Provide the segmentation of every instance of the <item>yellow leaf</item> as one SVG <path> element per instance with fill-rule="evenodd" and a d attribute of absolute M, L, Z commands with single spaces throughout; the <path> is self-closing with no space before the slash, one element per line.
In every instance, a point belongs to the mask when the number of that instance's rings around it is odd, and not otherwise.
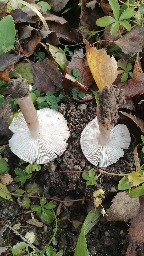
<path fill-rule="evenodd" d="M 87 42 L 86 44 L 86 56 L 88 64 L 89 67 L 95 81 L 100 91 L 101 90 L 106 86 L 110 87 L 113 83 L 117 77 L 118 73 L 117 68 L 117 62 L 114 57 L 110 57 L 106 52 L 104 49 L 97 50 L 95 47 L 91 47 Z"/>

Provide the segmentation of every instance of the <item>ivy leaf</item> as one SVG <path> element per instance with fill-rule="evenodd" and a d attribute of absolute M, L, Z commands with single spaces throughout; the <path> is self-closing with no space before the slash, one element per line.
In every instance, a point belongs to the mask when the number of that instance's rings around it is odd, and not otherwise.
<path fill-rule="evenodd" d="M 0 195 L 1 197 L 10 201 L 13 201 L 10 193 L 7 188 L 5 184 L 0 183 Z"/>
<path fill-rule="evenodd" d="M 11 15 L 9 15 L 5 17 L 0 21 L 0 55 L 2 55 L 2 54 L 7 52 L 13 49 L 14 47 L 15 39 L 15 35 L 16 31 L 15 30 L 15 26 L 14 21 Z"/>
<path fill-rule="evenodd" d="M 120 6 L 117 0 L 108 0 L 110 5 L 111 5 L 111 6 L 115 19 L 118 20 L 119 18 Z"/>
<path fill-rule="evenodd" d="M 101 27 L 105 27 L 115 22 L 115 19 L 113 17 L 109 16 L 105 16 L 96 20 L 96 25 Z"/>
<path fill-rule="evenodd" d="M 131 185 L 129 181 L 127 176 L 124 176 L 119 182 L 118 186 L 118 190 L 124 190 L 131 189 Z"/>

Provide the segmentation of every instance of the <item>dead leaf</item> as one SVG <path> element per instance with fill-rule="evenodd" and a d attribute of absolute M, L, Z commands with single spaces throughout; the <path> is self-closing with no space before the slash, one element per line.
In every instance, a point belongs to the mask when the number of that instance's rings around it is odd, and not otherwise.
<path fill-rule="evenodd" d="M 9 247 L 0 247 L 0 255 L 8 250 Z"/>
<path fill-rule="evenodd" d="M 56 15 L 52 14 L 47 14 L 49 15 L 45 16 L 45 20 L 48 21 L 53 21 L 57 23 L 64 24 L 68 22 L 62 17 L 60 17 Z"/>
<path fill-rule="evenodd" d="M 36 88 L 41 92 L 45 92 L 49 91 L 54 92 L 55 90 L 55 86 L 57 87 L 61 87 L 62 85 L 62 75 L 57 66 L 54 62 L 46 58 L 45 58 L 43 62 L 40 63 L 36 62 L 38 63 L 31 62 L 32 69 L 33 75 L 33 82 Z"/>
<path fill-rule="evenodd" d="M 17 63 L 22 56 L 21 55 L 11 54 L 6 53 L 6 54 L 1 55 L 0 58 L 0 71 L 5 71 L 5 70 L 9 71 L 13 68 L 15 63 Z"/>
<path fill-rule="evenodd" d="M 29 38 L 30 39 L 25 40 L 24 44 L 22 45 L 21 46 L 22 50 L 22 54 L 26 56 L 27 57 L 31 56 L 34 52 L 37 46 L 41 41 L 42 39 L 41 35 L 39 31 L 35 29 L 32 29 L 30 32 L 30 28 L 27 33 L 29 34 L 27 34 L 28 36 L 31 31 L 31 34 Z M 25 27 L 24 29 L 25 33 L 25 37 L 26 35 L 26 30 L 29 28 Z M 24 38 L 24 35 L 23 36 Z"/>
<path fill-rule="evenodd" d="M 85 92 L 87 91 L 87 87 L 81 83 L 79 82 L 72 76 L 67 73 L 66 73 L 63 80 L 63 87 L 65 91 L 69 90 L 71 84 L 72 87 L 76 87 L 80 89 L 81 91 Z"/>
<path fill-rule="evenodd" d="M 78 71 L 81 81 L 81 82 L 87 89 L 93 85 L 94 84 L 94 80 L 91 73 L 88 65 L 87 62 L 84 57 L 83 50 L 78 50 L 80 51 L 76 51 L 72 58 L 67 67 L 68 71 L 68 73 L 72 70 L 78 69 L 76 70 Z"/>
<path fill-rule="evenodd" d="M 130 198 L 130 197 L 125 190 L 124 192 L 118 192 L 116 196 L 114 197 L 112 201 L 112 205 L 110 207 L 107 211 L 106 213 L 107 215 L 107 217 L 106 217 L 108 221 L 122 221 L 126 222 L 134 217 L 138 213 L 139 207 L 140 206 L 138 198 Z"/>
<path fill-rule="evenodd" d="M 106 51 L 103 49 L 98 50 L 94 47 L 88 46 L 90 45 L 86 43 L 86 55 L 88 64 L 94 79 L 100 91 L 101 90 L 106 86 L 110 87 L 113 83 L 117 77 L 118 73 L 117 68 L 117 63 L 114 57 L 109 57 L 111 56 L 107 55 Z"/>
<path fill-rule="evenodd" d="M 144 198 L 142 195 L 140 198 L 140 206 L 139 211 L 135 217 L 131 220 L 131 222 L 129 230 L 129 245 L 127 251 L 126 256 L 131 256 L 144 255 L 144 223 L 143 219 L 144 213 Z M 140 251 L 140 255 L 139 253 Z"/>
<path fill-rule="evenodd" d="M 10 174 L 6 173 L 0 176 L 0 178 L 2 183 L 6 185 L 8 185 L 12 183 L 13 181 L 13 179 Z"/>
<path fill-rule="evenodd" d="M 134 79 L 130 79 L 127 84 L 121 87 L 123 89 L 125 97 L 125 99 L 129 99 L 134 97 L 140 95 L 144 94 L 144 81 L 135 81 Z"/>
<path fill-rule="evenodd" d="M 30 220 L 25 221 L 29 224 L 40 228 L 43 227 L 43 223 L 39 221 L 36 219 L 28 219 Z"/>
<path fill-rule="evenodd" d="M 49 0 L 49 3 L 54 11 L 57 12 L 59 12 L 65 7 L 69 0 Z"/>
<path fill-rule="evenodd" d="M 81 36 L 80 32 L 75 29 L 70 27 L 68 23 L 62 24 L 54 22 L 49 21 L 49 29 L 53 32 L 55 32 L 57 36 L 60 40 L 64 40 L 69 42 L 82 43 L 82 34 Z"/>
<path fill-rule="evenodd" d="M 137 54 L 137 56 L 134 67 L 133 72 L 133 80 L 140 81 L 144 81 L 144 73 L 143 73 L 141 65 L 139 56 Z"/>
<path fill-rule="evenodd" d="M 129 54 L 134 53 L 141 52 L 143 47 L 144 47 L 144 34 L 143 27 L 141 26 L 135 26 L 131 31 L 127 33 L 123 36 L 114 42 L 122 49 L 122 50 L 125 54 Z"/>
<path fill-rule="evenodd" d="M 8 118 L 13 114 L 11 110 L 11 106 L 9 100 L 9 98 L 6 98 L 6 99 L 2 105 L 1 104 L 0 111 L 0 136 L 2 136 L 1 140 L 0 138 L 0 145 L 2 145 L 1 143 L 5 144 L 4 143 L 6 142 L 6 144 L 8 139 L 7 136 L 8 138 L 11 134 L 11 131 L 9 129 Z M 5 135 L 6 137 L 6 138 L 4 137 Z M 4 142 L 3 140 L 4 138 Z"/>
<path fill-rule="evenodd" d="M 120 111 L 121 114 L 131 119 L 140 129 L 144 134 L 144 121 L 137 117 L 133 115 L 123 111 Z"/>
<path fill-rule="evenodd" d="M 35 19 L 34 21 L 29 15 L 28 17 L 28 14 L 24 12 L 20 9 L 15 9 L 17 10 L 13 10 L 11 13 L 12 16 L 16 24 L 17 23 L 35 23 Z"/>

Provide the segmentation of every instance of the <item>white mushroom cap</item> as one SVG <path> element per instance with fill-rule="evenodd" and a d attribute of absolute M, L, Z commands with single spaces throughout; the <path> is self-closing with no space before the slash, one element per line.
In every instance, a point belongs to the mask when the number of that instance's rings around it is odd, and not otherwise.
<path fill-rule="evenodd" d="M 81 135 L 80 144 L 81 142 L 81 148 L 85 156 L 90 163 L 96 166 L 99 164 L 100 167 L 106 167 L 118 161 L 118 159 L 124 155 L 124 153 L 123 149 L 127 149 L 129 146 L 131 140 L 129 131 L 125 124 L 119 124 L 110 130 L 110 133 L 109 138 L 105 144 L 100 144 L 100 139 L 99 141 L 100 132 L 97 117 L 90 122 L 88 124 L 84 129 Z"/>
<path fill-rule="evenodd" d="M 66 142 L 70 134 L 67 126 L 67 122 L 61 113 L 51 109 L 47 108 L 36 111 L 37 113 L 39 124 L 39 131 L 34 134 L 31 133 L 23 116 L 21 112 L 19 113 L 18 117 L 14 118 L 9 128 L 13 133 L 14 133 L 12 137 L 9 141 L 9 145 L 13 153 L 17 155 L 20 158 L 27 162 L 31 163 L 36 162 L 39 164 L 43 164 L 53 160 L 58 156 L 62 155 L 66 148 L 67 144 Z"/>

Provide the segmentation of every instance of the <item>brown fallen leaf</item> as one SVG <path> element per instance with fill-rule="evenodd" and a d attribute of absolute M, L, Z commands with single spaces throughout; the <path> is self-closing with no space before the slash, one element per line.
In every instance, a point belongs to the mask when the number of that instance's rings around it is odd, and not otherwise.
<path fill-rule="evenodd" d="M 9 129 L 8 118 L 13 114 L 11 110 L 11 106 L 9 100 L 9 98 L 6 98 L 6 99 L 2 105 L 1 104 L 0 111 L 0 145 L 7 143 L 9 136 L 11 136 L 11 131 Z"/>
<path fill-rule="evenodd" d="M 13 10 L 11 13 L 12 16 L 16 24 L 17 23 L 35 23 L 35 21 L 36 20 L 32 19 L 32 17 L 28 16 L 28 14 L 24 12 L 20 9 L 16 9 L 17 10 Z"/>
<path fill-rule="evenodd" d="M 39 221 L 38 220 L 33 218 L 34 219 L 30 219 L 26 221 L 28 224 L 35 226 L 40 228 L 43 227 L 43 223 Z"/>
<path fill-rule="evenodd" d="M 60 40 L 64 40 L 68 42 L 82 43 L 82 36 L 80 32 L 75 29 L 70 27 L 68 23 L 62 24 L 50 21 L 49 22 L 49 29 L 53 32 L 55 32 L 57 36 Z"/>
<path fill-rule="evenodd" d="M 86 41 L 86 56 L 88 64 L 94 79 L 100 91 L 101 90 L 108 85 L 108 87 L 112 86 L 113 83 L 117 77 L 118 73 L 117 68 L 117 62 L 114 57 L 110 57 L 106 52 L 104 49 L 97 50 L 95 47 L 91 47 Z"/>
<path fill-rule="evenodd" d="M 78 50 L 80 51 L 76 51 L 72 58 L 67 67 L 68 73 L 73 70 L 77 70 L 80 78 L 81 79 L 81 83 L 88 89 L 90 87 L 94 84 L 94 80 L 91 73 L 88 65 L 87 62 L 84 57 L 83 50 Z"/>
<path fill-rule="evenodd" d="M 137 198 L 130 198 L 130 197 L 126 191 L 122 192 L 118 192 L 116 196 L 113 198 L 112 203 L 110 207 L 106 212 L 106 219 L 109 221 L 122 221 L 126 222 L 131 219 L 135 216 L 137 215 L 139 208 L 140 204 L 139 203 L 139 199 Z"/>
<path fill-rule="evenodd" d="M 34 52 L 37 46 L 41 41 L 42 37 L 41 38 L 41 33 L 37 30 L 36 29 L 32 29 L 31 32 L 28 28 L 28 27 L 25 27 L 23 33 L 22 37 L 23 36 L 24 39 L 24 32 L 25 34 L 26 41 L 25 39 L 24 44 L 21 45 L 22 53 L 24 55 L 27 57 L 31 56 Z M 26 33 L 29 33 L 27 34 L 28 36 L 30 32 L 31 34 L 29 38 L 28 40 L 26 37 Z M 27 31 L 26 31 L 27 29 L 29 30 Z"/>
<path fill-rule="evenodd" d="M 88 91 L 87 90 L 87 87 L 83 84 L 79 82 L 72 76 L 67 73 L 66 72 L 63 80 L 63 88 L 65 91 L 69 91 L 70 87 L 70 86 L 80 88 L 78 89 L 84 92 Z"/>
<path fill-rule="evenodd" d="M 129 113 L 123 111 L 119 111 L 121 114 L 131 119 L 140 129 L 144 134 L 144 121 L 137 117 Z"/>
<path fill-rule="evenodd" d="M 32 71 L 33 75 L 33 82 L 36 88 L 41 92 L 45 92 L 49 91 L 54 92 L 55 90 L 55 86 L 57 87 L 61 87 L 62 85 L 62 75 L 55 62 L 52 61 L 46 58 L 45 58 L 43 62 L 40 63 L 36 62 L 38 63 L 31 62 Z"/>
<path fill-rule="evenodd" d="M 9 173 L 6 173 L 0 176 L 0 178 L 1 182 L 6 185 L 8 185 L 12 183 L 13 181 L 13 179 Z"/>
<path fill-rule="evenodd" d="M 122 50 L 125 54 L 129 54 L 134 53 L 141 52 L 143 47 L 144 47 L 144 34 L 143 27 L 139 26 L 135 26 L 131 31 L 127 33 L 123 36 L 114 42 L 122 49 Z"/>
<path fill-rule="evenodd" d="M 49 3 L 54 11 L 57 12 L 59 12 L 65 7 L 69 0 L 49 0 Z"/>
<path fill-rule="evenodd" d="M 1 256 L 3 252 L 4 254 L 8 249 L 10 247 L 5 247 L 7 246 L 3 247 L 0 247 L 0 254 Z"/>
<path fill-rule="evenodd" d="M 129 245 L 126 254 L 126 256 L 143 256 L 144 254 L 144 223 L 143 219 L 144 213 L 144 198 L 142 195 L 139 200 L 140 202 L 140 206 L 139 211 L 135 217 L 131 220 L 131 222 L 129 230 Z"/>
<path fill-rule="evenodd" d="M 6 54 L 1 55 L 0 58 L 0 71 L 4 71 L 6 70 L 10 71 L 14 66 L 15 62 L 16 64 L 22 56 L 21 55 L 11 54 L 6 53 Z"/>

